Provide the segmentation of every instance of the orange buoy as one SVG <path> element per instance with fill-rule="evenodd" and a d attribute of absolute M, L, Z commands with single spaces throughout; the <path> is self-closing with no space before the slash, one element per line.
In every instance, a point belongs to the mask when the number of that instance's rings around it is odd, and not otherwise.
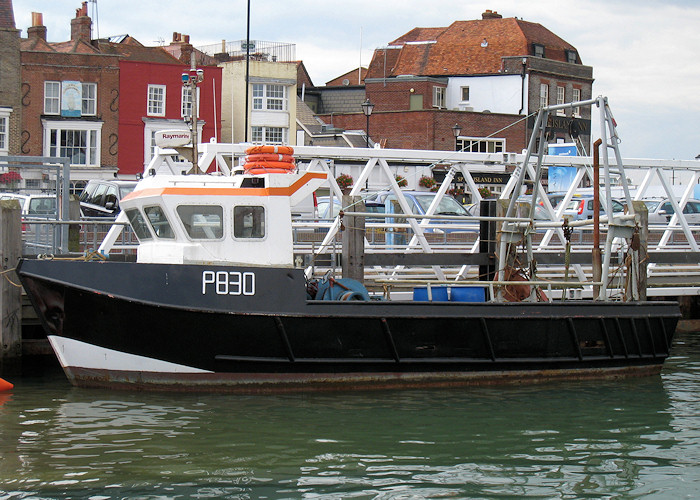
<path fill-rule="evenodd" d="M 246 150 L 246 154 L 250 155 L 251 154 L 268 153 L 288 155 L 294 155 L 294 149 L 289 146 L 267 145 L 260 145 L 258 146 L 252 146 Z"/>
<path fill-rule="evenodd" d="M 7 391 L 13 389 L 14 385 L 9 382 L 5 381 L 4 379 L 0 378 L 0 392 Z"/>

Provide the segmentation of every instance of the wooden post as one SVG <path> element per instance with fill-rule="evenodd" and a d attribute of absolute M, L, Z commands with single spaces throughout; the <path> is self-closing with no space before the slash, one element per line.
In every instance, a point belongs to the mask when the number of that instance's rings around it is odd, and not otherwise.
<path fill-rule="evenodd" d="M 0 205 L 0 261 L 3 275 L 0 284 L 0 373 L 18 373 L 20 368 L 22 348 L 21 341 L 21 289 L 14 270 L 21 255 L 22 236 L 21 229 L 21 212 L 18 200 L 1 200 Z"/>
<path fill-rule="evenodd" d="M 638 268 L 638 278 L 639 300 L 643 301 L 647 300 L 647 276 L 648 254 L 647 250 L 648 246 L 648 209 L 643 201 L 633 200 L 632 202 L 635 214 L 638 214 L 639 234 L 639 249 L 633 250 L 637 253 L 639 265 Z"/>
<path fill-rule="evenodd" d="M 346 214 L 343 218 L 344 231 L 342 237 L 342 274 L 343 278 L 350 278 L 358 281 L 364 284 L 364 251 L 365 229 L 365 217 L 347 216 Z M 360 196 L 356 196 L 342 195 L 342 207 L 349 207 L 347 211 L 356 212 L 365 212 L 365 205 Z"/>

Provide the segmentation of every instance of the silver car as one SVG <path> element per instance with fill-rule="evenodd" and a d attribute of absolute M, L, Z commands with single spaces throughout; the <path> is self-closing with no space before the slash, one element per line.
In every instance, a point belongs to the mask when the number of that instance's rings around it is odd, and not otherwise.
<path fill-rule="evenodd" d="M 644 201 L 648 211 L 648 220 L 649 224 L 667 224 L 675 213 L 672 203 L 667 199 L 650 199 Z M 683 211 L 686 221 L 690 224 L 700 224 L 700 201 L 691 199 L 686 204 Z"/>

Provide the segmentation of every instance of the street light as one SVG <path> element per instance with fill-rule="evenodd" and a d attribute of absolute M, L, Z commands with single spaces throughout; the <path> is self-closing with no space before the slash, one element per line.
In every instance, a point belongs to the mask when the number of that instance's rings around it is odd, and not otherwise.
<path fill-rule="evenodd" d="M 455 150 L 457 151 L 459 150 L 457 141 L 459 136 L 460 136 L 462 130 L 460 125 L 456 123 L 453 127 L 451 127 L 455 140 Z"/>
<path fill-rule="evenodd" d="M 374 104 L 370 102 L 369 98 L 367 98 L 366 101 L 361 104 L 363 112 L 366 117 L 366 147 L 368 148 L 370 147 L 369 140 L 369 120 L 373 110 Z"/>

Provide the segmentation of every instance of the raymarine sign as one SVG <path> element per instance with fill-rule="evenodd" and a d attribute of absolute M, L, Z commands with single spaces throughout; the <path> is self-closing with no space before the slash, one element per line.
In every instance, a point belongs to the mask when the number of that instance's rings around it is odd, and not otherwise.
<path fill-rule="evenodd" d="M 165 148 L 171 148 L 184 146 L 190 144 L 191 140 L 190 132 L 185 130 L 163 130 L 155 133 L 155 143 L 158 147 Z"/>

